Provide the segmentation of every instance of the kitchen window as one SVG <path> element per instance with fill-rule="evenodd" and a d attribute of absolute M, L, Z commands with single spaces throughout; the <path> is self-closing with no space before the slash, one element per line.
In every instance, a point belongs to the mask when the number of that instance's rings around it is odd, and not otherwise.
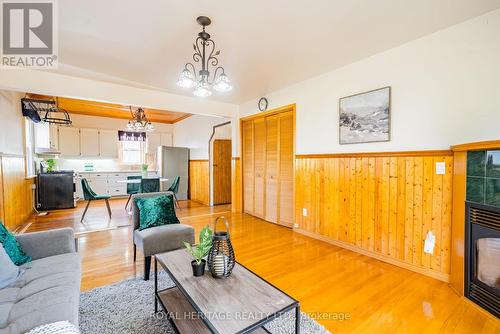
<path fill-rule="evenodd" d="M 135 165 L 142 164 L 144 160 L 145 149 L 145 145 L 143 141 L 120 141 L 120 149 L 121 163 Z"/>

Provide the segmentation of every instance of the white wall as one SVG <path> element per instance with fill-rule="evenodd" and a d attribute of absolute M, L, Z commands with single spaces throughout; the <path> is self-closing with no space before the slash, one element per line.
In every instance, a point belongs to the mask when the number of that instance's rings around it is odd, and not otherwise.
<path fill-rule="evenodd" d="M 474 141 L 500 139 L 500 9 L 484 15 L 333 71 L 266 95 L 272 108 L 293 103 L 297 103 L 296 126 L 296 154 L 323 153 L 447 149 L 452 145 Z M 392 86 L 391 142 L 339 146 L 338 129 L 338 98 L 385 86 Z M 258 112 L 256 98 L 240 105 L 240 117 Z M 239 145 L 235 144 L 235 149 L 239 153 Z M 323 56 L 336 57 L 332 54 Z"/>
<path fill-rule="evenodd" d="M 209 140 L 213 130 L 213 126 L 229 121 L 231 119 L 198 115 L 194 115 L 174 124 L 174 146 L 181 147 L 186 147 L 190 149 L 190 160 L 205 159 L 209 159 Z M 230 129 L 229 132 L 228 138 L 230 138 Z"/>
<path fill-rule="evenodd" d="M 9 91 L 0 90 L 0 117 L 1 121 L 0 140 L 0 152 L 3 153 L 24 155 L 24 119 L 22 115 L 20 99 L 21 95 L 17 93 Z"/>

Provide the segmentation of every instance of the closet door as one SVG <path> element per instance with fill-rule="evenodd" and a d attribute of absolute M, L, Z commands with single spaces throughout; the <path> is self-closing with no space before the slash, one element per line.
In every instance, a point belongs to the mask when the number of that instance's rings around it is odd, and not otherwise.
<path fill-rule="evenodd" d="M 292 112 L 287 112 L 280 115 L 279 134 L 279 217 L 278 223 L 289 227 L 293 227 L 293 170 L 294 158 L 293 127 L 294 129 Z"/>
<path fill-rule="evenodd" d="M 254 162 L 253 155 L 254 157 L 253 148 L 254 144 L 253 141 L 254 137 L 253 130 L 253 121 L 245 121 L 242 125 L 242 134 L 243 150 L 242 154 L 243 162 L 243 186 L 244 190 L 243 199 L 243 211 L 246 213 L 253 214 L 254 210 Z"/>
<path fill-rule="evenodd" d="M 266 122 L 264 118 L 254 120 L 254 171 L 255 177 L 254 182 L 254 215 L 261 218 L 265 218 L 265 202 L 266 198 L 265 191 L 266 152 Z"/>
<path fill-rule="evenodd" d="M 278 199 L 278 186 L 279 182 L 278 178 L 279 160 L 279 143 L 278 139 L 279 133 L 279 121 L 280 115 L 275 115 L 266 117 L 266 167 L 265 190 L 265 220 L 275 223 L 277 222 L 279 204 Z"/>

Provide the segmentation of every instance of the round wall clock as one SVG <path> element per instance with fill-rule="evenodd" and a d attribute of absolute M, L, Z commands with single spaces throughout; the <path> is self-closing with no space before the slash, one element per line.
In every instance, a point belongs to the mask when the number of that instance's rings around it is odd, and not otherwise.
<path fill-rule="evenodd" d="M 260 111 L 265 111 L 268 107 L 268 101 L 265 97 L 261 97 L 258 102 L 258 107 Z"/>

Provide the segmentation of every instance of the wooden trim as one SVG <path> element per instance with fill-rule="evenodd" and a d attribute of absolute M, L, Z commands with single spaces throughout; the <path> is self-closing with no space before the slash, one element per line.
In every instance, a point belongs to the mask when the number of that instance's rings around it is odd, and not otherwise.
<path fill-rule="evenodd" d="M 468 143 L 457 145 L 455 145 L 451 146 L 451 150 L 455 152 L 474 150 L 493 149 L 499 149 L 500 147 L 500 140 L 493 140 L 491 141 L 484 141 Z"/>
<path fill-rule="evenodd" d="M 174 124 L 192 116 L 192 114 L 187 114 L 182 116 L 178 118 L 177 118 L 169 123 L 164 122 L 167 124 Z"/>
<path fill-rule="evenodd" d="M 232 160 L 240 160 L 240 157 L 232 157 Z"/>
<path fill-rule="evenodd" d="M 385 152 L 375 152 L 353 153 L 341 153 L 319 154 L 300 154 L 295 156 L 296 159 L 319 158 L 346 158 L 369 157 L 409 157 L 432 156 L 452 156 L 453 152 L 450 150 L 424 150 L 420 151 L 407 151 Z"/>
<path fill-rule="evenodd" d="M 296 106 L 295 102 L 292 104 L 291 104 L 276 108 L 268 111 L 255 114 L 240 118 L 240 126 L 242 121 L 246 121 L 258 118 L 265 117 L 284 112 L 288 111 L 292 111 L 295 116 Z"/>
<path fill-rule="evenodd" d="M 209 161 L 209 159 L 190 159 L 189 162 L 198 162 Z"/>
<path fill-rule="evenodd" d="M 309 237 L 343 248 L 368 256 L 387 263 L 418 273 L 437 279 L 441 281 L 448 282 L 450 278 L 448 274 L 416 266 L 410 264 L 390 257 L 385 255 L 374 252 L 340 241 L 331 239 L 325 236 L 317 234 L 316 233 L 301 229 L 294 229 L 294 231 Z"/>

